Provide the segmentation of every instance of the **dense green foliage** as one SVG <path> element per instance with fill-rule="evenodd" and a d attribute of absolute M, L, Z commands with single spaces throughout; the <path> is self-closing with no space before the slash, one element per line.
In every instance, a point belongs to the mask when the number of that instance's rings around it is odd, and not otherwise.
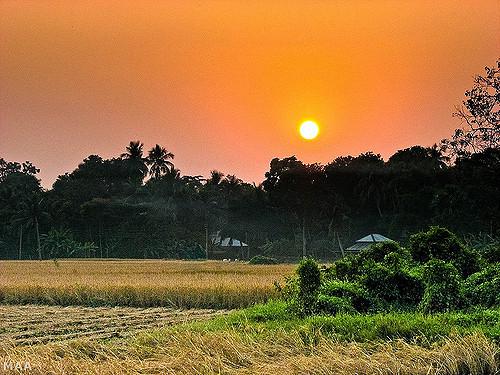
<path fill-rule="evenodd" d="M 480 305 L 484 307 L 499 306 L 500 304 L 500 262 L 497 262 L 486 267 L 481 271 L 471 275 L 466 279 L 463 287 L 464 289 L 464 298 L 472 304 L 475 305 Z"/>
<path fill-rule="evenodd" d="M 425 264 L 423 268 L 423 280 L 425 284 L 425 290 L 423 298 L 420 304 L 421 310 L 429 313 L 441 311 L 447 311 L 456 309 L 461 305 L 460 286 L 461 281 L 457 269 L 451 264 L 438 259 L 432 259 Z"/>
<path fill-rule="evenodd" d="M 250 259 L 249 264 L 256 264 L 254 265 L 261 264 L 277 264 L 278 262 L 276 258 L 268 257 L 260 255 L 256 255 Z"/>
<path fill-rule="evenodd" d="M 426 262 L 432 259 L 438 259 L 452 263 L 461 273 L 464 277 L 478 271 L 478 254 L 462 244 L 455 235 L 448 230 L 440 227 L 434 227 L 427 232 L 418 233 L 410 237 L 410 248 L 412 256 L 417 262 Z"/>
<path fill-rule="evenodd" d="M 317 263 L 310 259 L 302 263 L 297 269 L 296 275 L 288 279 L 287 284 L 283 289 L 283 296 L 288 305 L 289 310 L 299 316 L 321 314 L 354 313 L 362 313 L 384 311 L 420 311 L 424 313 L 432 313 L 477 307 L 488 308 L 500 306 L 500 270 L 498 262 L 489 263 L 489 258 L 481 258 L 478 253 L 460 242 L 455 235 L 446 229 L 432 226 L 428 231 L 417 233 L 411 237 L 410 252 L 395 242 L 386 242 L 373 245 L 357 254 L 346 257 L 337 261 L 329 268 L 320 269 Z M 463 266 L 460 272 L 455 265 Z"/>
<path fill-rule="evenodd" d="M 309 258 L 302 260 L 297 268 L 298 282 L 298 296 L 297 300 L 300 307 L 300 311 L 304 314 L 307 315 L 314 311 L 316 307 L 317 297 L 321 283 L 321 277 L 319 269 L 316 262 Z"/>

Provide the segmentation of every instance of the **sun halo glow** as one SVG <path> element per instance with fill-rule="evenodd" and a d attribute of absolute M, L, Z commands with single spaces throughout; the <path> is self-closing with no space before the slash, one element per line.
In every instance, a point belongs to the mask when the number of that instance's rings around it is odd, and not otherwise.
<path fill-rule="evenodd" d="M 315 122 L 311 120 L 308 120 L 301 123 L 300 128 L 300 134 L 303 138 L 307 140 L 311 140 L 316 138 L 319 132 L 319 127 L 316 122 Z"/>

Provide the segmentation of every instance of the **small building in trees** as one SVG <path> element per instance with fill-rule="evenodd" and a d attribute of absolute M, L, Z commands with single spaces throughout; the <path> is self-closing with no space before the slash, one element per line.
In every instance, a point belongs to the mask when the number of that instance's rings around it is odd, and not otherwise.
<path fill-rule="evenodd" d="M 240 240 L 230 237 L 221 238 L 220 231 L 216 233 L 211 235 L 210 238 L 211 248 L 209 252 L 209 259 L 247 259 L 249 256 L 249 245 Z"/>
<path fill-rule="evenodd" d="M 370 234 L 356 241 L 353 245 L 346 249 L 346 252 L 351 253 L 356 253 L 363 250 L 368 248 L 372 245 L 376 243 L 387 242 L 392 240 L 382 235 L 378 234 Z"/>

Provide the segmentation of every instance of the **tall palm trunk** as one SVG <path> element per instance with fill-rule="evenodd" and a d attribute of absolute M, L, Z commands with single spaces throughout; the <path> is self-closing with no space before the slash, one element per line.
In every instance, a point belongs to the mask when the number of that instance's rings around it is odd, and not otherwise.
<path fill-rule="evenodd" d="M 306 252 L 306 240 L 305 223 L 305 216 L 303 217 L 302 230 L 302 254 L 303 258 L 306 258 L 307 253 Z"/>
<path fill-rule="evenodd" d="M 22 249 L 23 231 L 23 227 L 21 224 L 20 229 L 19 242 L 18 257 L 20 261 L 22 258 Z"/>
<path fill-rule="evenodd" d="M 378 198 L 376 200 L 376 207 L 380 218 L 384 217 L 383 216 L 381 208 L 381 200 L 382 199 Z"/>
<path fill-rule="evenodd" d="M 42 260 L 41 245 L 40 240 L 39 225 L 38 220 L 35 216 L 35 225 L 37 241 L 37 247 L 39 260 Z"/>

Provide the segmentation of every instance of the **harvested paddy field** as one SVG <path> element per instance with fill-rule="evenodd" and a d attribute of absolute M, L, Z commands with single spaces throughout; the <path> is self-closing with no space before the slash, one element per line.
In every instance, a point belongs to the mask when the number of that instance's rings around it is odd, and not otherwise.
<path fill-rule="evenodd" d="M 294 265 L 252 265 L 234 262 L 200 261 L 128 260 L 66 260 L 62 261 L 0 261 L 0 304 L 36 304 L 70 306 L 118 306 L 141 307 L 164 307 L 190 309 L 228 309 L 239 308 L 266 301 L 278 295 L 274 287 L 275 282 L 283 283 L 284 277 L 293 273 Z"/>
<path fill-rule="evenodd" d="M 224 310 L 182 310 L 163 308 L 99 307 L 95 308 L 85 307 L 67 307 L 27 305 L 23 306 L 7 305 L 0 305 L 0 341 L 9 342 L 13 345 L 28 345 L 77 339 L 105 339 L 128 336 L 140 330 L 162 328 L 175 324 L 204 320 L 228 313 Z"/>

